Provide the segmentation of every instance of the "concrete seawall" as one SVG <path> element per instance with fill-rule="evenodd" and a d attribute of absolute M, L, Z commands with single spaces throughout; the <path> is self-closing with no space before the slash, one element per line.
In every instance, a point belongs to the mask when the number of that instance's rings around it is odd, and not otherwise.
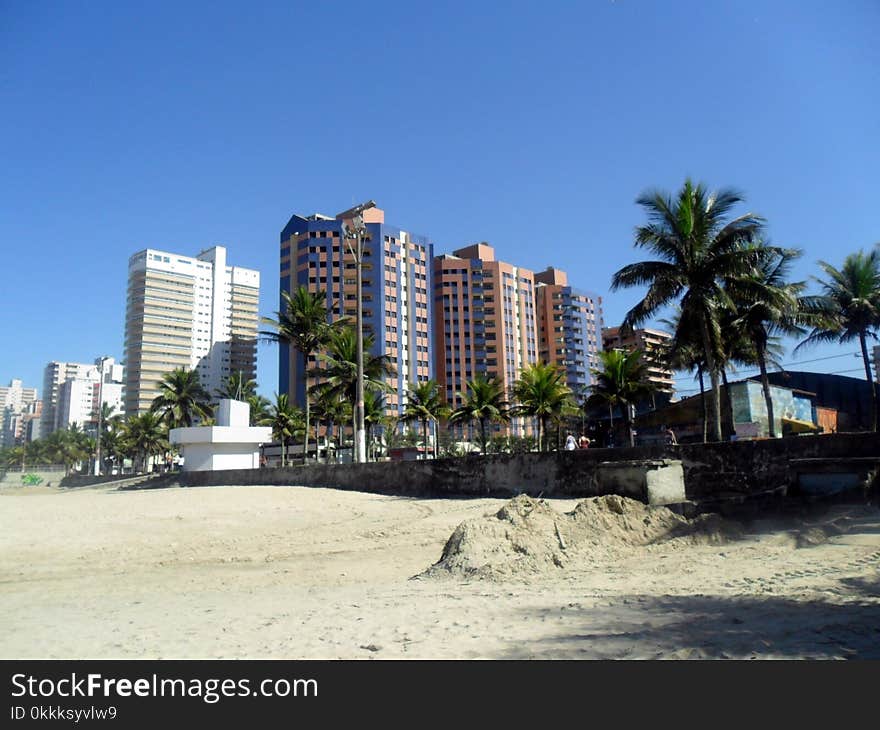
<path fill-rule="evenodd" d="M 849 469 L 848 462 L 857 458 L 877 465 L 865 472 L 874 487 L 880 462 L 880 434 L 862 433 L 795 437 L 783 439 L 681 446 L 661 446 L 464 457 L 437 460 L 334 465 L 316 464 L 275 469 L 186 472 L 177 475 L 182 486 L 257 485 L 296 485 L 365 491 L 404 496 L 442 496 L 504 497 L 521 493 L 547 497 L 580 498 L 612 493 L 635 497 L 650 503 L 673 503 L 684 499 L 705 502 L 772 495 L 783 496 L 797 492 L 797 461 L 815 458 L 838 464 L 841 471 Z M 672 470 L 681 469 L 682 490 L 677 491 Z"/>

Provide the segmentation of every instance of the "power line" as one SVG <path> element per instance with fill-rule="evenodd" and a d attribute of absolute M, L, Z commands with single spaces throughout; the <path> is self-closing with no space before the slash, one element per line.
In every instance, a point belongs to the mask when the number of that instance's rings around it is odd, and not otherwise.
<path fill-rule="evenodd" d="M 790 367 L 803 364 L 806 364 L 855 355 L 859 356 L 862 354 L 858 351 L 852 351 L 854 352 L 845 353 L 808 360 L 794 361 L 796 362 L 783 363 L 781 367 Z M 750 367 L 735 371 L 738 374 L 744 372 L 760 372 L 760 367 Z M 696 376 L 680 376 L 672 379 L 679 380 L 691 379 Z"/>
<path fill-rule="evenodd" d="M 820 373 L 818 374 L 839 375 L 855 372 L 864 372 L 864 368 L 859 367 L 857 368 L 844 370 L 827 373 Z M 676 393 L 696 393 L 700 392 L 699 388 L 685 389 L 680 389 L 676 388 Z M 704 392 L 709 392 L 711 388 L 706 388 Z"/>

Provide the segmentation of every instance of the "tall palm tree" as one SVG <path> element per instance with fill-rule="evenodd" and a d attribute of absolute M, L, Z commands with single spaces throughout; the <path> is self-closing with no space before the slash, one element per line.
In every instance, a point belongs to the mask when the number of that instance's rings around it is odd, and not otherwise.
<path fill-rule="evenodd" d="M 169 428 L 191 427 L 198 420 L 208 419 L 212 414 L 209 395 L 202 386 L 197 372 L 183 368 L 177 368 L 163 375 L 159 385 L 160 394 L 153 401 L 150 409 L 152 413 L 159 413 Z"/>
<path fill-rule="evenodd" d="M 302 411 L 298 408 L 290 404 L 288 394 L 279 394 L 275 393 L 275 403 L 270 406 L 266 415 L 260 425 L 271 426 L 273 439 L 280 441 L 281 453 L 281 467 L 287 466 L 286 451 L 286 445 L 288 440 L 304 430 Z"/>
<path fill-rule="evenodd" d="M 411 384 L 407 392 L 407 403 L 402 418 L 405 422 L 419 421 L 422 426 L 423 443 L 425 450 L 423 458 L 427 460 L 428 428 L 429 421 L 436 421 L 447 416 L 449 411 L 442 398 L 436 381 L 432 379 Z M 436 458 L 436 444 L 434 444 L 435 450 L 434 457 Z"/>
<path fill-rule="evenodd" d="M 729 434 L 735 434 L 735 427 L 733 403 L 728 373 L 735 373 L 738 367 L 754 367 L 758 363 L 754 344 L 747 334 L 735 325 L 739 313 L 734 302 L 730 302 L 720 307 L 718 312 L 719 324 L 717 349 L 717 363 L 722 381 L 723 391 L 728 419 L 725 425 Z"/>
<path fill-rule="evenodd" d="M 644 208 L 648 216 L 648 223 L 636 229 L 635 246 L 646 249 L 659 258 L 627 265 L 613 275 L 612 290 L 635 286 L 647 286 L 648 290 L 642 300 L 627 313 L 622 327 L 629 329 L 645 322 L 667 305 L 677 301 L 682 311 L 692 314 L 697 324 L 712 385 L 709 413 L 714 440 L 721 440 L 719 368 L 714 344 L 719 340 L 719 309 L 730 302 L 722 284 L 749 272 L 755 259 L 754 251 L 747 245 L 761 230 L 764 220 L 751 212 L 732 219 L 728 215 L 744 198 L 730 188 L 712 194 L 701 184 L 693 184 L 689 178 L 674 199 L 665 193 L 654 191 L 641 195 L 636 202 Z"/>
<path fill-rule="evenodd" d="M 512 394 L 517 403 L 511 410 L 511 415 L 523 415 L 537 418 L 539 426 L 538 439 L 538 451 L 543 450 L 547 427 L 547 421 L 552 418 L 559 419 L 574 407 L 574 395 L 567 385 L 565 371 L 557 365 L 540 363 L 534 363 L 521 370 L 520 377 L 513 385 Z"/>
<path fill-rule="evenodd" d="M 792 282 L 788 280 L 792 263 L 803 254 L 800 250 L 769 248 L 762 245 L 757 247 L 759 258 L 749 275 L 730 283 L 730 293 L 736 307 L 736 314 L 726 331 L 732 337 L 742 336 L 748 340 L 752 356 L 760 371 L 761 382 L 768 415 L 769 436 L 777 437 L 774 408 L 770 390 L 767 368 L 771 355 L 773 339 L 782 336 L 801 336 L 806 333 L 805 326 L 822 324 L 822 315 L 814 305 L 814 299 L 804 296 L 805 282 Z"/>
<path fill-rule="evenodd" d="M 281 343 L 291 346 L 301 355 L 303 364 L 299 372 L 303 374 L 305 394 L 305 438 L 304 463 L 308 456 L 308 448 L 310 428 L 310 401 L 308 384 L 305 378 L 311 357 L 326 346 L 333 331 L 344 320 L 339 320 L 335 323 L 329 323 L 326 291 L 322 290 L 311 292 L 305 285 L 299 285 L 292 294 L 282 291 L 282 308 L 276 314 L 275 318 L 261 318 L 262 323 L 270 326 L 273 330 L 261 332 L 261 336 L 270 341 Z"/>
<path fill-rule="evenodd" d="M 504 423 L 510 420 L 509 404 L 505 396 L 504 387 L 500 380 L 494 377 L 489 379 L 482 373 L 478 373 L 472 380 L 467 383 L 467 393 L 457 393 L 458 397 L 463 401 L 462 405 L 452 411 L 450 418 L 450 423 L 477 421 L 480 427 L 481 441 L 481 449 L 485 454 L 488 441 L 485 427 L 489 423 Z"/>
<path fill-rule="evenodd" d="M 682 322 L 682 311 L 676 307 L 673 316 L 668 319 L 663 319 L 659 321 L 674 333 L 669 343 L 662 345 L 658 356 L 664 360 L 667 368 L 673 371 L 695 371 L 699 387 L 702 415 L 702 441 L 706 444 L 708 419 L 704 377 L 706 370 L 705 356 L 700 337 L 696 332 L 697 328 L 690 322 Z"/>
<path fill-rule="evenodd" d="M 321 365 L 309 371 L 310 375 L 323 376 L 323 381 L 313 388 L 316 397 L 326 396 L 347 401 L 352 404 L 356 403 L 357 392 L 357 339 L 355 329 L 347 324 L 331 331 L 326 346 L 326 352 L 318 355 Z M 370 334 L 365 334 L 363 341 L 364 360 L 363 365 L 365 391 L 387 391 L 386 378 L 394 375 L 396 371 L 392 361 L 388 356 L 371 354 L 376 339 Z"/>
<path fill-rule="evenodd" d="M 591 369 L 594 380 L 591 390 L 590 401 L 592 405 L 604 404 L 611 408 L 620 407 L 630 446 L 634 445 L 632 427 L 631 409 L 657 389 L 657 385 L 649 379 L 647 368 L 642 360 L 640 351 L 611 350 L 598 353 L 603 369 Z"/>
<path fill-rule="evenodd" d="M 828 278 L 818 280 L 822 288 L 822 294 L 809 300 L 810 305 L 821 313 L 823 323 L 815 325 L 809 335 L 796 349 L 821 343 L 846 343 L 859 340 L 866 377 L 870 387 L 872 406 L 872 429 L 877 432 L 880 419 L 878 399 L 872 374 L 867 346 L 868 337 L 877 340 L 877 332 L 880 327 L 880 243 L 876 248 L 868 253 L 862 250 L 847 256 L 840 270 L 823 261 L 818 262 Z"/>

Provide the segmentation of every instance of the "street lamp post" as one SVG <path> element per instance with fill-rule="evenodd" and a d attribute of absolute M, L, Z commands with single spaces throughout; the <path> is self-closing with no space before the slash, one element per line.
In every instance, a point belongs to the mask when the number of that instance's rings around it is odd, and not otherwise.
<path fill-rule="evenodd" d="M 363 330 L 362 274 L 363 252 L 363 240 L 367 231 L 364 223 L 363 212 L 375 206 L 375 202 L 370 200 L 339 215 L 341 219 L 350 219 L 350 224 L 345 225 L 345 236 L 348 241 L 349 251 L 355 259 L 356 269 L 356 357 L 357 361 L 355 419 L 355 462 L 366 463 L 366 435 L 364 417 L 364 375 Z"/>

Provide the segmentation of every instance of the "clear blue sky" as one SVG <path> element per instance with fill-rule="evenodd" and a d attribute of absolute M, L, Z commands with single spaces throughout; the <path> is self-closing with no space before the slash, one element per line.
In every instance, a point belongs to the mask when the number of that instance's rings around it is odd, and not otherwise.
<path fill-rule="evenodd" d="M 805 250 L 798 276 L 814 274 L 820 257 L 839 265 L 845 254 L 880 241 L 880 3 L 875 0 L 810 1 L 602 0 L 571 2 L 317 3 L 313 2 L 0 2 L 0 383 L 17 376 L 40 388 L 43 368 L 49 360 L 90 361 L 102 353 L 122 357 L 127 258 L 146 246 L 193 254 L 214 243 L 228 246 L 232 262 L 262 272 L 261 314 L 277 309 L 278 233 L 293 212 L 334 214 L 361 200 L 375 198 L 391 223 L 433 237 L 438 254 L 480 239 L 494 244 L 500 257 L 536 270 L 551 264 L 568 271 L 573 284 L 605 296 L 606 324 L 617 324 L 639 292 L 608 293 L 611 273 L 642 255 L 632 248 L 633 228 L 644 220 L 633 199 L 647 187 L 678 188 L 687 174 L 714 187 L 732 185 L 746 192 L 750 208 L 768 217 L 772 242 Z M 277 350 L 260 346 L 259 389 L 269 395 L 277 388 Z M 837 372 L 860 367 L 858 359 L 848 356 L 803 366 Z M 845 353 L 854 347 L 810 350 L 800 360 Z"/>

